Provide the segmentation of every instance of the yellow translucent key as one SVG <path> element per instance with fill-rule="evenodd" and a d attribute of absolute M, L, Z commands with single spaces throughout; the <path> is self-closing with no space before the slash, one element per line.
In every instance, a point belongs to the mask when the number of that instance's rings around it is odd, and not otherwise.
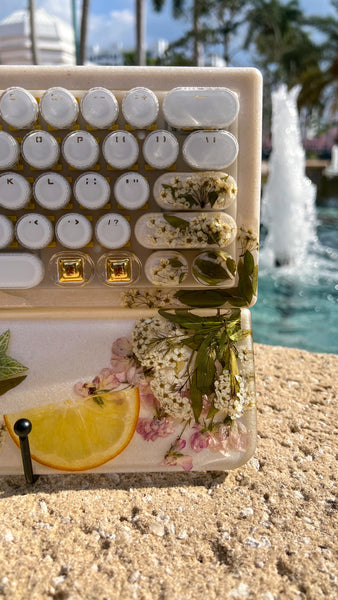
<path fill-rule="evenodd" d="M 106 277 L 108 282 L 112 282 L 131 281 L 131 263 L 129 258 L 121 259 L 116 259 L 108 258 L 106 262 Z"/>
<path fill-rule="evenodd" d="M 84 282 L 84 267 L 82 258 L 73 258 L 71 259 L 62 257 L 58 259 L 58 273 L 59 281 L 63 283 L 66 282 Z"/>

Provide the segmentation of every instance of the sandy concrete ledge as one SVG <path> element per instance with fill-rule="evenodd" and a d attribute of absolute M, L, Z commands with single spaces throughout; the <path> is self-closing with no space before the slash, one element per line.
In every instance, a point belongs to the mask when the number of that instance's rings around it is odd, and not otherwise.
<path fill-rule="evenodd" d="M 334 600 L 338 597 L 336 552 L 337 548 L 337 500 L 334 495 L 337 472 L 335 434 L 337 413 L 336 394 L 338 374 L 338 355 L 313 354 L 297 350 L 256 345 L 257 388 L 259 407 L 259 437 L 256 455 L 247 465 L 234 472 L 206 474 L 171 474 L 42 476 L 32 488 L 26 487 L 21 476 L 0 478 L 0 598 L 36 600 L 45 599 L 66 600 L 91 599 L 188 600 L 192 599 L 253 600 Z"/>

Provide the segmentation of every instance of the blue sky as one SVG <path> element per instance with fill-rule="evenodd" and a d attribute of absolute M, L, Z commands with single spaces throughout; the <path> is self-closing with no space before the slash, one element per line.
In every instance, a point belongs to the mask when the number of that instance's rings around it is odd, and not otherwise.
<path fill-rule="evenodd" d="M 99 45 L 103 47 L 108 47 L 113 43 L 122 44 L 124 49 L 128 49 L 134 47 L 135 33 L 135 19 L 134 14 L 135 0 L 91 0 L 90 7 L 90 18 L 89 41 L 91 45 Z M 174 20 L 171 15 L 172 0 L 167 0 L 164 10 L 160 13 L 154 13 L 151 0 L 147 0 L 147 41 L 148 47 L 152 47 L 158 39 L 165 39 L 170 42 L 181 36 L 187 27 L 185 20 Z M 71 0 L 58 0 L 54 3 L 49 0 L 36 0 L 36 6 L 45 8 L 49 12 L 54 14 L 70 22 L 71 18 Z M 300 0 L 300 4 L 306 14 L 328 14 L 333 11 L 330 0 Z M 0 21 L 15 10 L 27 8 L 28 0 L 0 0 Z"/>

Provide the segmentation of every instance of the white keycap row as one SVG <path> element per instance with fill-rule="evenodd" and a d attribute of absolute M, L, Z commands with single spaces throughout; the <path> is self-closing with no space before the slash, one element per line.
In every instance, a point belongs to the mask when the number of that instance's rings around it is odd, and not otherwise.
<path fill-rule="evenodd" d="M 94 235 L 97 242 L 104 247 L 110 249 L 117 249 L 126 245 L 130 239 L 131 229 L 128 220 L 116 213 L 108 213 L 98 219 L 93 232 L 92 222 L 82 214 L 76 213 L 67 213 L 58 220 L 55 225 L 55 237 L 62 246 L 69 249 L 79 249 L 88 245 L 92 240 Z M 30 250 L 39 250 L 48 246 L 54 240 L 54 228 L 50 219 L 43 215 L 36 213 L 28 213 L 18 219 L 15 226 L 8 217 L 0 214 L 0 248 L 4 248 L 11 244 L 15 237 L 20 245 Z"/>
<path fill-rule="evenodd" d="M 224 169 L 234 162 L 238 153 L 238 144 L 236 139 L 231 133 L 224 131 L 197 130 L 190 134 L 185 139 L 182 148 L 183 158 L 190 167 L 201 170 L 210 169 Z M 24 160 L 32 167 L 39 170 L 53 168 L 60 158 L 60 147 L 58 142 L 52 134 L 44 130 L 37 130 L 29 133 L 23 139 L 21 146 L 21 152 Z M 92 168 L 99 161 L 100 151 L 100 146 L 93 134 L 83 130 L 70 132 L 61 143 L 61 153 L 64 160 L 72 167 L 80 170 Z M 154 169 L 165 169 L 171 167 L 177 160 L 179 153 L 179 144 L 174 134 L 165 130 L 157 130 L 147 135 L 142 146 L 143 159 Z M 118 130 L 107 135 L 102 144 L 102 151 L 105 161 L 112 167 L 118 169 L 131 168 L 136 162 L 139 156 L 139 143 L 136 137 L 128 131 Z M 20 147 L 15 138 L 6 132 L 0 130 L 0 170 L 8 169 L 14 167 L 20 157 Z"/>
<path fill-rule="evenodd" d="M 91 127 L 99 129 L 109 127 L 116 122 L 119 112 L 119 104 L 113 92 L 105 88 L 97 87 L 88 90 L 79 104 L 73 93 L 63 87 L 52 87 L 43 94 L 39 106 L 35 97 L 28 91 L 20 87 L 11 87 L 4 92 L 0 100 L 0 115 L 7 124 L 16 128 L 27 128 L 32 126 L 40 113 L 45 122 L 54 128 L 61 129 L 70 128 L 77 119 L 80 112 L 85 120 Z M 162 107 L 164 116 L 169 125 L 180 128 L 191 127 L 197 129 L 207 127 L 218 129 L 226 127 L 234 121 L 237 116 L 239 108 L 238 96 L 226 88 L 213 88 L 179 87 L 170 91 L 165 95 Z M 121 111 L 126 122 L 133 127 L 141 129 L 148 127 L 156 121 L 159 110 L 159 101 L 154 92 L 147 88 L 137 87 L 125 93 L 121 105 Z"/>
<path fill-rule="evenodd" d="M 0 207 L 14 211 L 25 208 L 29 203 L 33 190 L 33 196 L 38 205 L 45 209 L 53 211 L 65 208 L 71 200 L 73 194 L 77 202 L 84 208 L 91 210 L 96 210 L 105 207 L 111 198 L 111 188 L 107 179 L 97 172 L 87 172 L 79 176 L 75 181 L 72 188 L 67 179 L 58 173 L 52 171 L 40 175 L 35 181 L 32 189 L 30 184 L 24 176 L 14 172 L 8 172 L 0 175 Z M 134 210 L 141 208 L 148 201 L 150 193 L 149 185 L 145 177 L 135 172 L 128 172 L 119 176 L 115 182 L 113 189 L 115 198 L 118 204 L 125 209 Z"/>

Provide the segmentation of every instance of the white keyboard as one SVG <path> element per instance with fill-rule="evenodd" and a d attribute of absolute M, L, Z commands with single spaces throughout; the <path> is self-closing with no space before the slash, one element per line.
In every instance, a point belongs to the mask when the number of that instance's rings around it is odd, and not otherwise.
<path fill-rule="evenodd" d="M 255 302 L 257 293 L 260 189 L 261 77 L 254 69 L 67 67 L 0 67 L 0 382 L 1 392 L 0 431 L 0 473 L 22 473 L 23 463 L 27 482 L 35 480 L 28 461 L 22 458 L 28 435 L 34 473 L 53 473 L 63 471 L 102 471 L 215 470 L 236 468 L 251 457 L 255 447 L 256 424 L 253 351 L 249 307 Z"/>
<path fill-rule="evenodd" d="M 256 114 L 260 104 L 260 77 L 252 69 L 85 68 L 1 68 L 0 72 L 0 283 L 4 305 L 10 306 L 14 297 L 34 306 L 100 305 L 129 306 L 136 298 L 147 306 L 156 305 L 177 305 L 200 289 L 205 300 L 210 295 L 212 306 L 215 291 L 222 296 L 224 305 L 248 306 L 254 303 L 256 291 L 251 258 L 257 263 L 259 197 L 260 127 Z M 251 254 L 243 269 L 243 257 L 247 248 Z M 248 236 L 255 241 L 248 248 Z"/>

